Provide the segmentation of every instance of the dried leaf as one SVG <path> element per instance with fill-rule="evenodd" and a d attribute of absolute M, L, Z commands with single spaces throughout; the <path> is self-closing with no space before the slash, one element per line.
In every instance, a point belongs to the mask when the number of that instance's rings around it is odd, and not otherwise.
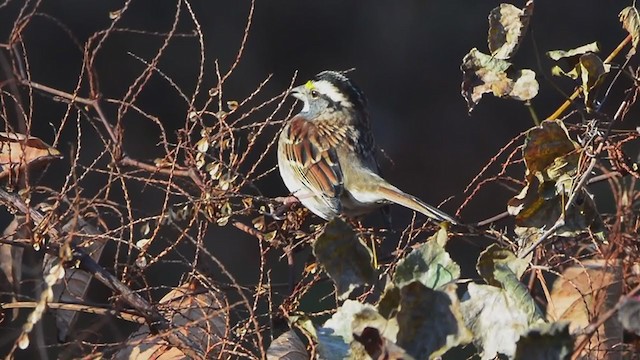
<path fill-rule="evenodd" d="M 335 314 L 328 320 L 317 331 L 320 354 L 320 358 L 325 359 L 337 359 L 350 358 L 360 359 L 366 356 L 366 351 L 363 345 L 354 341 L 353 334 L 361 334 L 368 327 L 377 329 L 382 335 L 391 341 L 395 341 L 398 330 L 396 319 L 388 320 L 381 316 L 373 306 L 369 304 L 364 304 L 351 300 L 346 300 L 337 310 Z"/>
<path fill-rule="evenodd" d="M 640 41 L 640 16 L 637 9 L 633 6 L 629 6 L 622 10 L 619 15 L 619 19 L 622 23 L 624 29 L 630 33 L 632 37 L 632 49 L 627 53 L 627 59 L 634 55 L 637 50 L 638 45 Z"/>
<path fill-rule="evenodd" d="M 508 201 L 508 210 L 510 214 L 516 216 L 516 231 L 522 238 L 525 234 L 530 238 L 555 224 L 559 217 L 563 214 L 565 223 L 555 234 L 562 236 L 573 236 L 583 232 L 590 228 L 596 233 L 600 231 L 601 223 L 591 195 L 585 189 L 581 189 L 572 205 L 565 212 L 565 203 L 572 193 L 574 184 L 577 180 L 578 166 L 582 149 L 578 144 L 570 139 L 568 132 L 562 122 L 557 120 L 544 120 L 541 125 L 530 129 L 527 135 L 523 149 L 523 155 L 527 169 L 526 174 L 527 184 L 518 195 Z"/>
<path fill-rule="evenodd" d="M 528 267 L 528 261 L 516 257 L 514 253 L 509 250 L 501 248 L 498 244 L 492 244 L 479 255 L 476 267 L 478 272 L 489 285 L 500 287 L 504 284 L 504 277 L 503 273 L 512 273 L 518 279 L 520 279 Z"/>
<path fill-rule="evenodd" d="M 503 289 L 488 285 L 480 285 L 472 283 L 468 285 L 467 291 L 460 306 L 466 326 L 473 332 L 473 343 L 478 350 L 482 359 L 494 359 L 498 353 L 513 357 L 516 350 L 516 342 L 530 327 L 529 317 L 526 310 L 528 306 L 521 303 L 510 295 Z"/>
<path fill-rule="evenodd" d="M 364 245 L 353 229 L 343 221 L 339 219 L 335 219 L 328 223 L 323 232 L 313 244 L 313 251 L 318 263 L 320 263 L 331 279 L 334 281 L 339 299 L 346 299 L 353 290 L 360 286 L 372 283 L 375 279 L 375 273 L 372 263 L 373 257 L 369 248 Z"/>
<path fill-rule="evenodd" d="M 4 279 L 0 282 L 0 291 L 11 295 L 11 302 L 17 301 L 16 295 L 20 293 L 22 277 L 22 261 L 24 249 L 20 247 L 7 244 L 0 244 L 0 269 L 4 275 Z M 24 226 L 25 219 L 24 216 L 17 215 L 3 232 L 3 236 L 8 240 L 29 239 L 28 231 Z M 12 312 L 12 320 L 16 319 L 20 310 L 16 308 Z"/>
<path fill-rule="evenodd" d="M 62 157 L 60 152 L 56 149 L 51 147 L 38 138 L 21 134 L 15 133 L 0 132 L 0 178 L 6 178 L 13 172 L 18 171 L 26 166 L 37 164 L 45 163 Z"/>
<path fill-rule="evenodd" d="M 461 67 L 463 74 L 462 90 L 461 93 L 466 100 L 470 113 L 485 93 L 491 93 L 495 96 L 503 98 L 509 98 L 522 101 L 526 101 L 531 99 L 537 95 L 539 89 L 539 85 L 535 78 L 535 72 L 529 69 L 517 70 L 511 69 L 512 64 L 504 60 L 495 58 L 489 55 L 481 53 L 474 47 L 464 58 Z"/>
<path fill-rule="evenodd" d="M 577 57 L 589 53 L 595 53 L 599 52 L 599 47 L 597 42 L 592 42 L 594 43 L 587 44 L 574 49 L 566 50 L 556 50 L 548 51 L 546 54 L 548 57 L 555 61 L 562 59 L 569 59 Z"/>
<path fill-rule="evenodd" d="M 529 324 L 542 319 L 542 314 L 536 305 L 527 288 L 519 280 L 528 267 L 528 261 L 518 258 L 509 250 L 500 248 L 497 244 L 493 244 L 481 253 L 478 259 L 477 266 L 478 273 L 482 276 L 489 285 L 501 288 L 511 297 L 518 302 L 521 309 L 527 314 Z"/>
<path fill-rule="evenodd" d="M 446 237 L 447 229 L 441 229 L 426 242 L 416 247 L 405 257 L 399 261 L 393 279 L 395 284 L 400 288 L 407 284 L 417 280 L 427 287 L 436 290 L 460 277 L 460 267 L 450 257 L 442 245 L 438 243 L 438 239 L 442 234 Z"/>
<path fill-rule="evenodd" d="M 64 280 L 57 283 L 53 287 L 53 301 L 65 303 L 87 303 L 87 299 L 88 291 L 92 275 L 84 270 L 76 269 L 68 269 L 64 275 Z M 82 218 L 78 218 L 70 221 L 64 225 L 62 229 L 64 233 L 71 233 L 80 235 L 72 239 L 72 244 L 86 252 L 94 261 L 99 262 L 101 255 L 106 244 L 106 239 L 101 237 L 102 233 L 97 229 Z M 67 310 L 54 310 L 58 332 L 58 337 L 60 341 L 64 341 L 71 332 L 77 320 L 79 313 L 75 311 Z M 46 254 L 44 261 L 44 273 L 47 274 L 50 268 L 59 262 L 59 258 Z"/>
<path fill-rule="evenodd" d="M 636 297 L 635 298 L 631 298 L 624 302 L 618 312 L 618 319 L 621 324 L 625 330 L 640 336 L 640 298 Z"/>
<path fill-rule="evenodd" d="M 572 332 L 588 325 L 600 315 L 615 306 L 622 293 L 623 288 L 622 275 L 622 264 L 618 261 L 594 260 L 587 260 L 578 265 L 567 268 L 558 279 L 554 282 L 547 311 L 547 318 L 552 321 L 566 321 L 570 323 L 569 328 Z M 583 354 L 600 358 L 606 358 L 607 353 L 622 341 L 622 326 L 616 317 L 611 317 L 599 328 L 590 340 Z"/>
<path fill-rule="evenodd" d="M 518 48 L 527 30 L 531 16 L 533 12 L 534 4 L 532 0 L 529 0 L 523 9 L 519 9 L 513 5 L 504 3 L 493 9 L 489 15 L 489 24 L 488 45 L 492 56 L 498 59 L 508 59 L 514 55 Z"/>
<path fill-rule="evenodd" d="M 176 330 L 180 332 L 201 346 L 201 351 L 206 354 L 208 358 L 216 358 L 223 346 L 223 340 L 227 334 L 228 324 L 228 305 L 224 296 L 220 293 L 204 292 L 200 291 L 196 283 L 188 283 L 169 292 L 160 300 L 161 308 L 166 317 L 170 318 Z M 144 324 L 126 340 L 124 347 L 113 356 L 114 359 L 131 359 L 135 358 L 144 359 L 152 358 L 160 360 L 177 359 L 184 359 L 185 355 L 180 349 L 170 346 L 159 336 L 150 333 L 148 325 Z"/>
<path fill-rule="evenodd" d="M 306 360 L 310 358 L 305 345 L 293 330 L 289 330 L 279 336 L 272 342 L 267 350 L 267 360 L 275 360 L 279 359 L 290 360 Z"/>
<path fill-rule="evenodd" d="M 401 297 L 400 310 L 397 316 L 399 329 L 396 343 L 414 357 L 422 359 L 426 358 L 433 359 L 439 357 L 451 348 L 471 341 L 471 334 L 464 324 L 460 310 L 460 305 L 456 293 L 456 286 L 452 284 L 447 287 L 446 292 L 433 290 L 416 281 L 401 288 Z"/>
<path fill-rule="evenodd" d="M 400 289 L 390 282 L 385 289 L 377 305 L 378 312 L 385 318 L 388 319 L 396 315 L 399 309 L 400 301 Z"/>
<path fill-rule="evenodd" d="M 579 56 L 571 71 L 566 72 L 558 66 L 556 66 L 552 69 L 552 73 L 557 76 L 560 75 L 568 77 L 575 80 L 580 79 L 581 83 L 581 89 L 584 96 L 585 105 L 588 110 L 591 109 L 594 99 L 593 100 L 592 90 L 596 89 L 603 81 L 605 77 L 610 71 L 611 65 L 604 63 L 599 56 L 592 52 L 588 52 Z"/>

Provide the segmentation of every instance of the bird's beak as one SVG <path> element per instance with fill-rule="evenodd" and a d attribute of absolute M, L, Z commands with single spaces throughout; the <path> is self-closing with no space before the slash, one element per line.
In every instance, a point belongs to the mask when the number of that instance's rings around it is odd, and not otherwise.
<path fill-rule="evenodd" d="M 292 96 L 300 100 L 304 100 L 304 92 L 305 88 L 304 85 L 302 85 L 291 89 L 289 93 Z"/>

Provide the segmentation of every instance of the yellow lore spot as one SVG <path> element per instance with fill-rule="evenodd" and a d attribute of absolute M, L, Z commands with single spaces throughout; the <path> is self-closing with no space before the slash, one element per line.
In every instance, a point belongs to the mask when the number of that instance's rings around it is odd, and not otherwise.
<path fill-rule="evenodd" d="M 312 80 L 310 80 L 306 82 L 304 86 L 306 86 L 304 87 L 310 90 L 312 90 L 316 87 L 315 86 Z"/>

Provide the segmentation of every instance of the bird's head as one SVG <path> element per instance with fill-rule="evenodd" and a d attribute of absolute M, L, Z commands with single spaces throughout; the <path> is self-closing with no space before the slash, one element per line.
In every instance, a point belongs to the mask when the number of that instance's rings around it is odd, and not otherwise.
<path fill-rule="evenodd" d="M 312 119 L 319 118 L 323 114 L 330 112 L 341 111 L 364 112 L 366 107 L 366 99 L 363 92 L 348 78 L 342 73 L 334 71 L 323 71 L 304 84 L 291 89 L 290 94 L 305 103 L 301 113 Z"/>

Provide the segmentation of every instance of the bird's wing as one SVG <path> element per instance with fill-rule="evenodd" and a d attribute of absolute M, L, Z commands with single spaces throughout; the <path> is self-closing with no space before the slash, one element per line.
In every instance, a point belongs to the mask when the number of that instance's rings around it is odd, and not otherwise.
<path fill-rule="evenodd" d="M 294 171 L 300 175 L 301 182 L 314 195 L 323 198 L 336 212 L 340 212 L 340 197 L 343 191 L 343 174 L 339 162 L 336 150 L 340 138 L 333 135 L 319 123 L 311 122 L 300 116 L 296 116 L 291 119 L 289 126 L 284 131 L 289 132 L 285 135 L 286 140 L 283 145 L 284 153 Z"/>

